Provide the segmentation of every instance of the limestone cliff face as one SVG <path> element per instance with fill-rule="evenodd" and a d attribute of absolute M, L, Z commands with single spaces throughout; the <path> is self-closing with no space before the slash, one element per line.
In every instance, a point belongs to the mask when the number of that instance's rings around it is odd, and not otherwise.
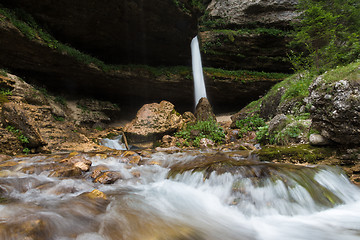
<path fill-rule="evenodd" d="M 228 69 L 246 69 L 266 71 L 289 71 L 291 67 L 287 59 L 287 45 L 290 39 L 288 30 L 291 29 L 291 23 L 298 14 L 296 11 L 297 0 L 249 0 L 245 1 L 241 0 L 212 0 L 207 9 L 205 15 L 200 23 L 200 36 L 205 65 L 210 65 L 216 67 L 222 66 Z"/>
<path fill-rule="evenodd" d="M 109 63 L 117 63 L 126 64 L 130 63 L 156 65 L 185 65 L 191 57 L 189 47 L 191 40 L 197 33 L 197 12 L 188 0 L 179 1 L 165 0 L 120 0 L 99 1 L 79 0 L 64 0 L 60 1 L 52 0 L 44 0 L 40 1 L 32 0 L 6 0 L 1 1 L 6 7 L 21 8 L 31 15 L 51 32 L 57 39 L 74 47 L 97 57 Z"/>
<path fill-rule="evenodd" d="M 266 26 L 285 28 L 288 28 L 289 23 L 298 15 L 294 10 L 298 2 L 297 0 L 246 0 L 248 1 L 240 0 L 212 0 L 208 7 L 209 14 L 211 17 L 225 19 L 231 24 L 242 26 L 247 26 L 256 24 Z"/>
<path fill-rule="evenodd" d="M 34 80 L 52 90 L 60 91 L 72 96 L 83 95 L 97 97 L 125 105 L 134 104 L 134 109 L 145 103 L 167 100 L 176 105 L 179 110 L 193 110 L 193 86 L 190 68 L 171 70 L 149 68 L 138 64 L 171 66 L 175 65 L 191 66 L 190 45 L 192 37 L 199 33 L 202 43 L 204 66 L 226 69 L 254 69 L 264 71 L 287 71 L 288 67 L 283 60 L 286 55 L 286 36 L 279 27 L 274 30 L 260 32 L 254 28 L 250 28 L 250 20 L 246 23 L 229 19 L 241 19 L 236 14 L 247 17 L 254 1 L 213 1 L 209 5 L 207 12 L 201 21 L 200 32 L 198 30 L 198 18 L 200 13 L 190 0 L 156 0 L 152 1 L 138 0 L 128 0 L 120 1 L 110 0 L 105 3 L 98 1 L 43 0 L 39 2 L 32 0 L 3 0 L 0 5 L 13 9 L 21 8 L 20 15 L 24 10 L 32 16 L 38 24 L 66 46 L 71 46 L 108 63 L 137 64 L 136 66 L 126 65 L 116 68 L 105 69 L 95 62 L 82 59 L 84 55 L 74 56 L 77 50 L 64 51 L 43 38 L 30 29 L 31 39 L 8 18 L 0 14 L 0 68 L 6 68 L 28 80 Z M 215 110 L 231 105 L 238 108 L 262 94 L 280 79 L 250 78 L 239 79 L 230 75 L 220 76 L 206 71 L 205 75 L 209 99 Z M 263 1 L 258 1 L 262 10 L 252 12 L 253 16 L 268 12 L 275 8 Z M 276 26 L 287 26 L 283 20 L 272 20 Z M 285 9 L 283 5 L 274 3 L 278 9 Z M 242 6 L 243 15 L 239 13 L 239 6 Z M 240 30 L 249 27 L 245 32 Z M 273 15 L 277 14 L 274 9 Z M 205 24 L 208 19 L 210 23 Z"/>

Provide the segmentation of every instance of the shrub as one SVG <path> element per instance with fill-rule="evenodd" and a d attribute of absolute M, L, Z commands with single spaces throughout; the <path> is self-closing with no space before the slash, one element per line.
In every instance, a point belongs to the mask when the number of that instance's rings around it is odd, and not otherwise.
<path fill-rule="evenodd" d="M 18 139 L 22 144 L 26 144 L 29 143 L 29 139 L 25 136 L 23 134 L 19 129 L 17 129 L 14 127 L 10 125 L 6 127 L 6 129 L 16 135 Z"/>
<path fill-rule="evenodd" d="M 357 0 L 300 0 L 298 6 L 299 14 L 299 21 L 295 21 L 294 29 L 295 27 L 294 39 L 290 45 L 300 50 L 298 54 L 294 54 L 291 60 L 296 70 L 307 68 L 321 73 L 338 65 L 344 65 L 354 61 L 360 57 L 360 6 Z M 306 51 L 305 55 L 301 54 Z"/>
<path fill-rule="evenodd" d="M 284 128 L 277 131 L 269 132 L 269 126 L 267 125 L 258 128 L 258 130 L 256 133 L 256 140 L 260 143 L 267 144 L 286 145 L 295 140 L 295 143 L 298 137 L 302 135 L 307 136 L 309 131 L 309 127 L 305 120 L 309 118 L 309 114 L 303 114 L 305 115 L 298 116 L 294 118 L 292 115 L 288 116 L 288 123 Z"/>
<path fill-rule="evenodd" d="M 266 125 L 264 119 L 259 117 L 259 115 L 252 115 L 254 116 L 249 116 L 244 119 L 243 119 L 236 121 L 236 127 L 239 128 L 239 135 L 240 137 L 244 137 L 245 134 L 251 131 L 257 131 L 260 127 L 264 127 Z"/>
<path fill-rule="evenodd" d="M 176 137 L 179 137 L 185 139 L 185 146 L 191 144 L 196 147 L 199 147 L 200 140 L 203 138 L 207 138 L 215 142 L 216 143 L 222 143 L 225 139 L 225 135 L 224 131 L 216 122 L 212 120 L 207 120 L 209 121 L 199 121 L 194 124 L 190 125 L 186 125 L 188 126 L 183 130 L 176 133 L 175 134 Z"/>

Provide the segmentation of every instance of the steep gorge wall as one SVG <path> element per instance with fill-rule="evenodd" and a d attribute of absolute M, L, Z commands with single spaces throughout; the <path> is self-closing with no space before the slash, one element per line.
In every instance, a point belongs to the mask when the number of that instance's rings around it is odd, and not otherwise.
<path fill-rule="evenodd" d="M 97 1 L 44 0 L 40 2 L 32 0 L 2 0 L 1 5 L 17 10 L 17 15 L 26 19 L 27 15 L 22 16 L 24 11 L 29 14 L 47 31 L 63 43 L 96 57 L 107 63 L 161 65 L 168 66 L 177 65 L 190 66 L 190 40 L 198 33 L 202 41 L 204 66 L 226 69 L 246 69 L 266 71 L 288 71 L 290 67 L 281 60 L 286 56 L 287 35 L 286 31 L 293 16 L 289 13 L 289 18 L 277 20 L 276 16 L 293 9 L 293 1 L 284 1 L 284 6 L 277 6 L 275 1 L 246 1 L 247 5 L 242 1 L 212 1 L 200 21 L 200 27 L 198 31 L 198 19 L 201 14 L 199 8 L 193 4 L 201 1 L 177 0 L 165 0 L 147 1 L 141 0 L 109 1 L 105 4 Z M 74 57 L 71 52 L 66 52 L 41 38 L 42 37 L 31 29 L 32 39 L 28 37 L 5 16 L 0 16 L 0 67 L 6 68 L 28 79 L 34 79 L 48 87 L 75 96 L 79 94 L 97 97 L 126 105 L 133 102 L 135 107 L 151 101 L 169 100 L 177 106 L 184 105 L 186 110 L 193 110 L 193 89 L 190 67 L 180 68 L 157 69 L 144 66 L 122 66 L 115 68 L 108 65 L 104 67 L 91 60 L 82 61 L 85 55 Z M 231 72 L 224 74 L 209 71 L 205 73 L 209 99 L 219 109 L 232 105 L 235 111 L 262 94 L 281 78 L 248 76 L 238 77 Z M 273 16 L 273 20 L 260 21 L 266 14 Z M 249 15 L 260 16 L 250 20 Z M 241 19 L 238 14 L 244 13 Z M 68 48 L 73 52 L 77 50 Z"/>
<path fill-rule="evenodd" d="M 296 8 L 297 0 L 255 0 L 251 1 L 217 0 L 212 0 L 200 22 L 200 37 L 202 44 L 202 50 L 204 58 L 204 64 L 215 67 L 220 67 L 228 69 L 245 69 L 262 71 L 283 72 L 289 72 L 291 67 L 287 57 L 288 49 L 287 45 L 290 40 L 291 23 L 297 16 Z"/>

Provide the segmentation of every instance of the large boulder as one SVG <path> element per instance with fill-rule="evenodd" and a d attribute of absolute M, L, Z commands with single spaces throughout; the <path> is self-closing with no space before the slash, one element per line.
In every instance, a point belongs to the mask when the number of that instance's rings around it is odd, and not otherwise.
<path fill-rule="evenodd" d="M 129 123 L 124 127 L 124 132 L 130 144 L 135 145 L 141 145 L 145 144 L 150 147 L 154 141 L 159 140 L 165 135 L 171 134 L 180 128 L 182 124 L 182 118 L 180 114 L 174 109 L 174 105 L 167 101 L 163 101 L 158 103 L 145 104 L 137 113 L 136 117 Z"/>
<path fill-rule="evenodd" d="M 310 94 L 308 101 L 311 106 L 312 127 L 320 132 L 322 136 L 337 143 L 347 145 L 360 144 L 360 93 L 359 89 L 360 85 L 360 64 L 357 63 L 353 65 L 349 75 L 334 81 L 328 80 L 331 76 L 335 75 L 334 70 L 318 77 L 310 86 Z"/>

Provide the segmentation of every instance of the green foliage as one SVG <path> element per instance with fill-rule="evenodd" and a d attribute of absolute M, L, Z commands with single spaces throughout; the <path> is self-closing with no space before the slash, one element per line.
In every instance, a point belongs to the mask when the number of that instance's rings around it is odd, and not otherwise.
<path fill-rule="evenodd" d="M 8 89 L 0 89 L 0 94 L 6 96 L 11 96 L 12 95 L 12 91 Z"/>
<path fill-rule="evenodd" d="M 205 12 L 199 20 L 200 29 L 201 31 L 205 31 L 209 29 L 212 29 L 225 28 L 229 23 L 230 22 L 226 19 L 222 18 L 215 18 L 210 16 L 209 13 L 210 12 L 205 11 Z"/>
<path fill-rule="evenodd" d="M 225 139 L 225 135 L 224 131 L 216 122 L 212 120 L 207 120 L 209 121 L 199 121 L 194 124 L 190 125 L 186 125 L 188 126 L 183 130 L 176 133 L 175 132 L 175 136 L 181 138 L 185 139 L 185 143 L 187 143 L 183 145 L 189 145 L 191 142 L 193 146 L 198 147 L 199 147 L 200 140 L 203 138 L 207 138 L 215 142 L 216 143 L 222 143 Z"/>
<path fill-rule="evenodd" d="M 281 87 L 285 87 L 286 90 L 282 96 L 282 101 L 285 101 L 296 98 L 301 100 L 308 96 L 309 94 L 309 87 L 310 85 L 313 81 L 315 77 L 311 72 L 301 72 L 303 73 L 299 74 L 292 78 L 290 78 L 285 82 L 278 85 L 284 85 Z"/>
<path fill-rule="evenodd" d="M 299 21 L 295 22 L 295 26 L 294 40 L 291 42 L 291 46 L 300 50 L 299 53 L 293 51 L 290 55 L 290 59 L 294 66 L 295 70 L 300 70 L 305 69 L 314 70 L 319 73 L 323 72 L 338 65 L 344 65 L 360 58 L 360 6 L 357 0 L 332 0 L 328 1 L 322 0 L 299 0 L 298 10 L 300 11 Z M 302 54 L 305 50 L 306 54 Z"/>
<path fill-rule="evenodd" d="M 50 97 L 49 93 L 46 88 L 42 87 L 36 87 L 38 86 L 34 87 L 44 95 L 44 96 L 49 97 Z"/>
<path fill-rule="evenodd" d="M 260 111 L 262 103 L 270 98 L 275 96 L 279 91 L 281 89 L 285 90 L 283 94 L 282 93 L 280 104 L 289 101 L 295 101 L 298 103 L 294 105 L 296 109 L 292 109 L 295 114 L 304 114 L 300 111 L 300 107 L 305 104 L 303 99 L 309 95 L 309 87 L 312 82 L 316 76 L 311 72 L 305 71 L 300 73 L 294 74 L 282 81 L 276 84 L 267 92 L 265 96 L 259 99 L 248 104 L 242 111 L 249 113 L 258 114 Z M 306 106 L 305 110 L 307 111 L 308 109 Z"/>
<path fill-rule="evenodd" d="M 360 61 L 356 61 L 356 62 L 349 64 L 345 66 L 340 66 L 327 72 L 323 75 L 323 80 L 328 83 L 332 83 L 341 80 L 345 79 L 349 81 L 358 85 L 360 77 Z"/>
<path fill-rule="evenodd" d="M 26 155 L 30 153 L 31 152 L 29 148 L 24 148 L 23 151 L 23 153 L 27 154 Z"/>
<path fill-rule="evenodd" d="M 253 34 L 265 35 L 276 36 L 281 36 L 281 37 L 285 36 L 290 35 L 290 32 L 275 28 L 265 28 L 259 27 L 257 28 L 244 28 L 236 30 L 225 29 L 221 29 L 213 30 L 212 31 L 216 33 L 221 33 L 226 35 L 239 36 Z"/>
<path fill-rule="evenodd" d="M 288 120 L 286 126 L 282 129 L 277 130 L 270 133 L 269 131 L 269 127 L 267 124 L 261 127 L 259 127 L 257 132 L 256 133 L 256 140 L 261 143 L 266 144 L 286 145 L 290 143 L 291 139 L 295 139 L 302 135 L 302 134 L 307 132 L 308 126 L 300 120 L 304 120 L 309 119 L 310 115 L 308 114 L 304 114 L 296 117 L 291 116 L 287 116 Z"/>
<path fill-rule="evenodd" d="M 253 116 L 249 116 L 244 119 L 243 119 L 236 121 L 236 126 L 239 130 L 239 135 L 240 137 L 244 137 L 248 132 L 253 131 L 257 131 L 260 127 L 264 127 L 266 124 L 264 120 L 265 119 L 260 118 L 259 115 L 251 115 Z"/>
<path fill-rule="evenodd" d="M 77 104 L 77 108 L 81 109 L 83 113 L 84 112 L 89 112 L 90 111 L 88 107 L 80 104 Z"/>
<path fill-rule="evenodd" d="M 10 125 L 9 125 L 5 128 L 10 132 L 11 132 L 16 135 L 18 139 L 22 144 L 26 144 L 29 143 L 29 139 L 25 136 L 23 134 L 19 129 L 17 129 L 14 127 Z"/>
<path fill-rule="evenodd" d="M 32 17 L 32 16 L 26 13 L 25 11 L 17 9 L 16 10 L 12 10 L 0 7 L 0 14 L 3 15 L 13 23 L 28 39 L 33 40 L 39 41 L 51 48 L 75 58 L 78 61 L 88 65 L 90 64 L 94 64 L 101 69 L 106 72 L 111 70 L 115 68 L 115 67 L 111 65 L 107 65 L 102 61 L 87 54 L 83 53 L 78 50 L 71 47 L 58 41 L 45 30 L 40 27 Z"/>
<path fill-rule="evenodd" d="M 54 101 L 64 106 L 67 106 L 67 103 L 65 98 L 61 96 L 56 96 L 58 97 L 55 97 Z"/>
<path fill-rule="evenodd" d="M 291 141 L 289 140 L 294 139 L 298 137 L 304 132 L 305 128 L 305 126 L 299 122 L 296 122 L 296 124 L 288 124 L 283 130 L 278 132 L 274 132 L 273 136 L 274 138 L 274 143 L 278 145 L 286 145 Z"/>
<path fill-rule="evenodd" d="M 60 116 L 53 115 L 54 120 L 64 122 L 65 120 L 65 118 Z"/>
<path fill-rule="evenodd" d="M 8 89 L 0 89 L 0 105 L 5 104 L 3 103 L 9 102 L 8 97 L 9 96 L 13 95 L 12 94 L 12 91 Z"/>
<path fill-rule="evenodd" d="M 268 125 L 264 125 L 266 126 L 259 127 L 257 132 L 256 133 L 256 140 L 260 143 L 267 143 L 274 144 L 275 140 L 273 136 L 270 136 L 270 134 L 268 130 L 269 126 Z"/>
<path fill-rule="evenodd" d="M 105 129 L 101 128 L 103 127 L 97 126 L 94 128 L 98 131 L 103 131 Z"/>
<path fill-rule="evenodd" d="M 227 70 L 216 68 L 205 67 L 204 72 L 218 78 L 229 78 L 234 80 L 235 81 L 244 81 L 265 80 L 282 80 L 287 77 L 289 76 L 289 74 L 272 72 L 271 73 L 267 72 L 250 71 L 246 70 Z"/>
<path fill-rule="evenodd" d="M 6 77 L 7 77 L 7 71 L 3 69 L 0 69 L 0 75 Z"/>
<path fill-rule="evenodd" d="M 179 0 L 173 0 L 173 1 L 177 7 L 179 9 L 183 12 L 189 15 L 195 10 L 202 12 L 204 12 L 206 7 L 202 0 L 191 0 L 186 2 Z"/>
<path fill-rule="evenodd" d="M 315 163 L 316 161 L 330 157 L 336 153 L 335 149 L 322 147 L 323 148 L 315 147 L 305 144 L 301 145 L 287 146 L 268 146 L 263 148 L 257 152 L 259 157 L 261 161 L 272 161 L 276 159 L 287 159 L 293 162 L 301 163 L 304 162 L 311 162 Z"/>

